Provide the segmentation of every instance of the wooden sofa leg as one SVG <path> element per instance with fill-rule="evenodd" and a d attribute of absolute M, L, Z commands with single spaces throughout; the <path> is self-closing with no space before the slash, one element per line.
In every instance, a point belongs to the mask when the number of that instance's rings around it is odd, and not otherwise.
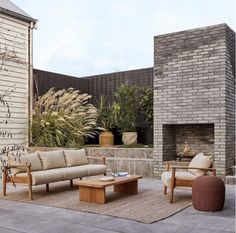
<path fill-rule="evenodd" d="M 73 188 L 73 180 L 70 180 L 70 187 Z"/>
<path fill-rule="evenodd" d="M 168 194 L 167 193 L 167 186 L 164 185 L 163 192 L 164 195 Z"/>
<path fill-rule="evenodd" d="M 47 182 L 46 187 L 46 191 L 49 192 L 49 184 Z"/>
<path fill-rule="evenodd" d="M 27 169 L 28 183 L 28 188 L 29 196 L 29 200 L 32 200 L 33 199 L 32 188 L 32 178 L 30 170 L 30 166 L 28 166 Z"/>

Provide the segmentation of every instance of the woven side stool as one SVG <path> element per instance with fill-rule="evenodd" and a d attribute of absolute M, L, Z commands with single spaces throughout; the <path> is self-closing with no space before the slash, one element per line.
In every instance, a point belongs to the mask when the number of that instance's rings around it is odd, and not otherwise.
<path fill-rule="evenodd" d="M 198 210 L 210 212 L 211 211 L 218 211 L 222 210 L 224 206 L 225 196 L 225 185 L 222 179 L 218 177 L 214 176 L 202 176 L 195 179 L 192 186 L 192 199 L 194 208 Z"/>

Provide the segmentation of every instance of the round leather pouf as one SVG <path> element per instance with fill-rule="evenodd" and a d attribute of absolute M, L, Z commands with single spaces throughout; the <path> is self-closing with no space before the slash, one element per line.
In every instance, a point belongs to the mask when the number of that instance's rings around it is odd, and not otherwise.
<path fill-rule="evenodd" d="M 192 199 L 194 208 L 198 210 L 210 212 L 211 211 L 218 211 L 222 210 L 224 206 L 225 196 L 225 185 L 222 179 L 218 177 L 214 176 L 200 176 L 194 180 L 192 187 Z"/>

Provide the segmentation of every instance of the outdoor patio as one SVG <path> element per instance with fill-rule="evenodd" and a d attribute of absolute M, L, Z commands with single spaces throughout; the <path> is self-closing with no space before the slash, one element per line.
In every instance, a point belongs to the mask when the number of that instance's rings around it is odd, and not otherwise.
<path fill-rule="evenodd" d="M 101 64 L 109 67 L 112 56 L 103 60 L 100 56 L 99 44 L 103 44 L 102 53 L 106 55 L 106 43 L 99 40 L 100 34 L 93 30 L 90 37 L 81 48 L 88 47 L 85 58 L 81 59 L 84 55 L 76 50 L 76 46 L 81 40 L 83 33 L 78 37 L 71 30 L 70 37 L 62 39 L 73 45 L 71 58 L 67 61 L 63 55 L 66 50 L 51 52 L 53 59 L 42 67 L 50 67 L 60 57 L 62 62 L 56 73 L 50 71 L 34 69 L 38 64 L 33 62 L 35 50 L 33 44 L 33 30 L 37 28 L 38 20 L 32 17 L 8 0 L 0 2 L 0 47 L 1 51 L 0 66 L 0 165 L 1 169 L 0 184 L 0 233 L 71 233 L 75 232 L 118 233 L 173 233 L 232 233 L 236 232 L 235 207 L 236 196 L 235 155 L 235 30 L 224 23 L 184 30 L 154 31 L 152 56 L 154 60 L 149 68 L 135 69 L 124 60 L 130 70 L 120 71 L 119 60 L 113 61 L 110 73 L 78 74 L 85 66 L 79 61 L 84 59 L 89 61 L 88 71 Z M 141 46 L 142 37 L 132 39 L 122 31 L 113 35 L 122 34 L 122 40 L 140 43 L 135 50 L 130 46 L 118 48 L 118 43 L 110 38 L 107 42 L 112 45 L 109 51 L 116 47 L 119 52 L 132 61 L 123 51 L 138 51 L 144 47 L 145 54 L 140 53 L 145 59 L 147 46 Z M 72 65 L 78 69 L 72 76 L 60 73 L 61 65 L 67 68 L 73 56 L 77 59 Z M 61 35 L 51 41 L 49 32 L 46 45 L 60 41 Z M 39 54 L 47 57 L 42 43 Z M 86 57 L 89 50 L 95 51 L 95 55 Z M 58 31 L 59 20 L 54 26 L 52 31 Z M 96 43 L 96 47 L 91 47 L 92 36 Z M 74 19 L 65 28 L 72 28 Z M 141 57 L 134 53 L 135 60 L 139 61 Z M 143 32 L 141 25 L 135 21 L 140 26 L 138 35 Z M 140 14 L 144 25 L 145 19 L 144 14 Z M 54 18 L 52 13 L 57 12 L 56 7 L 49 17 Z M 117 27 L 115 23 L 108 31 Z M 98 57 L 94 64 L 92 57 Z M 63 23 L 59 31 L 63 33 Z M 123 17 L 119 17 L 119 24 Z"/>
<path fill-rule="evenodd" d="M 156 232 L 160 233 L 165 232 L 171 233 L 172 232 L 180 233 L 190 232 L 194 233 L 205 232 L 226 233 L 235 232 L 235 186 L 230 185 L 226 185 L 226 197 L 224 209 L 222 211 L 214 212 L 204 212 L 195 210 L 192 205 L 180 212 L 166 219 L 150 224 L 144 224 L 134 221 L 114 217 L 71 210 L 41 205 L 32 204 L 21 202 L 5 200 L 0 199 L 0 233 L 15 233 L 19 232 L 24 233 L 38 233 L 49 232 L 53 233 L 68 232 L 97 232 L 102 233 L 123 232 L 127 233 L 136 232 Z M 162 189 L 162 185 L 160 180 L 152 179 L 142 179 L 140 182 L 140 187 L 147 188 Z M 175 192 L 190 192 L 188 191 L 179 189 Z M 13 189 L 15 188 L 8 184 L 8 189 Z"/>

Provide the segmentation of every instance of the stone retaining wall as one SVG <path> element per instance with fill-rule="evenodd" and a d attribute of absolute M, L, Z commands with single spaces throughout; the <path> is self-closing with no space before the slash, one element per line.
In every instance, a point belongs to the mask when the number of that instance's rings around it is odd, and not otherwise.
<path fill-rule="evenodd" d="M 123 172 L 129 172 L 129 174 L 133 174 L 142 175 L 146 177 L 152 177 L 153 175 L 153 149 L 149 148 L 116 148 L 110 147 L 112 148 L 90 147 L 86 147 L 87 155 L 90 156 L 105 156 L 108 167 L 112 169 L 113 173 L 125 171 Z"/>

